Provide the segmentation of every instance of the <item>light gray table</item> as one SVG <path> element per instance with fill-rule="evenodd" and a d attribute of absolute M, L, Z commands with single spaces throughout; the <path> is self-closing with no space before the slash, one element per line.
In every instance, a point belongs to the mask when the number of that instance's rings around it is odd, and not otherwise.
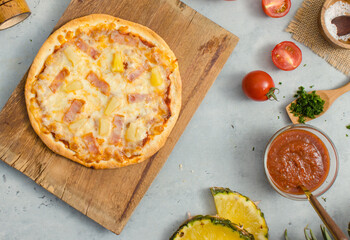
<path fill-rule="evenodd" d="M 192 214 L 215 214 L 215 207 L 209 190 L 210 186 L 224 186 L 240 192 L 257 201 L 265 214 L 270 230 L 270 239 L 282 239 L 283 231 L 287 228 L 291 239 L 303 239 L 303 228 L 308 224 L 321 239 L 319 228 L 321 222 L 308 202 L 293 201 L 282 197 L 275 192 L 266 180 L 262 162 L 264 149 L 269 139 L 277 130 L 290 123 L 284 110 L 285 106 L 291 101 L 297 88 L 302 85 L 308 87 L 314 84 L 314 89 L 327 89 L 341 86 L 348 81 L 348 77 L 337 71 L 303 45 L 297 42 L 303 53 L 303 61 L 299 68 L 291 72 L 286 72 L 276 69 L 270 58 L 270 52 L 277 43 L 291 39 L 290 34 L 284 31 L 303 1 L 293 0 L 291 11 L 286 17 L 279 19 L 268 18 L 263 13 L 260 0 L 237 0 L 233 2 L 226 2 L 222 0 L 184 0 L 188 5 L 238 36 L 240 41 L 214 84 L 191 121 L 167 162 L 136 209 L 120 236 L 113 234 L 43 189 L 22 174 L 0 161 L 0 239 L 118 239 L 129 240 L 142 239 L 146 240 L 167 239 L 186 218 L 188 212 Z M 31 63 L 38 50 L 49 34 L 68 4 L 70 0 L 27 0 L 33 14 L 24 22 L 10 29 L 0 32 L 0 108 L 2 108 Z M 350 94 L 344 94 L 324 116 L 310 123 L 315 126 L 324 130 L 334 142 L 338 150 L 340 158 L 340 168 L 338 177 L 332 188 L 324 194 L 326 201 L 320 200 L 344 232 L 350 219 L 350 137 L 345 136 L 350 132 L 345 126 L 350 124 Z M 241 81 L 246 73 L 259 69 L 268 72 L 280 89 L 279 102 L 255 102 L 246 98 L 241 92 Z"/>

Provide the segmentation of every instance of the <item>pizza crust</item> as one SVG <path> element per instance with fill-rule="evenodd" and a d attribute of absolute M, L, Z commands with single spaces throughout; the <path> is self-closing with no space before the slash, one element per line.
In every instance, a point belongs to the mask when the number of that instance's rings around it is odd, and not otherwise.
<path fill-rule="evenodd" d="M 94 14 L 72 20 L 54 32 L 45 42 L 40 49 L 31 66 L 27 79 L 25 87 L 25 97 L 28 115 L 32 126 L 34 130 L 41 139 L 52 151 L 87 167 L 98 169 L 102 169 L 123 167 L 129 165 L 139 163 L 147 159 L 156 153 L 165 143 L 178 118 L 181 107 L 181 98 L 182 86 L 180 74 L 178 66 L 176 61 L 176 68 L 172 74 L 169 98 L 171 99 L 170 108 L 171 112 L 171 116 L 167 121 L 161 134 L 155 136 L 151 139 L 150 144 L 145 145 L 142 150 L 142 155 L 133 158 L 126 162 L 120 162 L 112 159 L 108 161 L 103 161 L 88 163 L 79 159 L 74 151 L 66 147 L 64 143 L 53 138 L 52 134 L 41 131 L 39 124 L 30 108 L 30 99 L 32 99 L 31 86 L 41 72 L 46 60 L 53 52 L 55 46 L 60 46 L 61 44 L 58 39 L 58 36 L 62 35 L 69 31 L 75 32 L 76 29 L 83 26 L 94 25 L 101 23 L 108 23 L 115 22 L 117 25 L 128 26 L 130 32 L 136 33 L 146 40 L 154 44 L 164 52 L 175 59 L 175 55 L 163 39 L 149 28 L 132 22 L 104 14 Z"/>

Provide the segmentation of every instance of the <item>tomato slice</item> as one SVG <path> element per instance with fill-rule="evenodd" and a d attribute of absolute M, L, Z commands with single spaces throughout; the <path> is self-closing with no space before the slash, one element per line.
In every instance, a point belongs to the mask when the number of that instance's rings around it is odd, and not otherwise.
<path fill-rule="evenodd" d="M 285 71 L 289 71 L 293 70 L 299 66 L 302 60 L 302 53 L 300 49 L 297 45 L 292 42 L 288 41 L 284 41 L 276 45 L 274 49 L 272 51 L 272 60 L 275 65 L 280 69 Z"/>
<path fill-rule="evenodd" d="M 284 16 L 289 12 L 291 5 L 291 0 L 262 0 L 262 7 L 266 15 L 267 15 L 273 18 L 279 18 Z"/>

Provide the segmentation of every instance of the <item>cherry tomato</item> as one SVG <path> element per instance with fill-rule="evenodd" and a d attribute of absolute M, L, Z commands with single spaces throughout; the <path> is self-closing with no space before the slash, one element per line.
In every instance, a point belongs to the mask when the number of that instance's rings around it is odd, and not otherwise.
<path fill-rule="evenodd" d="M 272 51 L 272 60 L 275 65 L 282 70 L 287 71 L 293 70 L 299 66 L 302 60 L 302 53 L 299 47 L 292 42 L 288 41 L 284 41 L 276 45 L 274 49 Z"/>
<path fill-rule="evenodd" d="M 291 5 L 291 0 L 262 0 L 262 7 L 266 15 L 267 15 L 273 18 L 279 18 L 284 16 L 289 12 Z"/>
<path fill-rule="evenodd" d="M 274 92 L 276 89 L 273 80 L 270 75 L 263 71 L 257 70 L 258 71 L 253 71 L 249 73 L 243 78 L 242 83 L 242 89 L 246 96 L 256 101 L 265 101 L 269 99 L 273 99 L 277 100 L 276 96 L 275 96 Z"/>

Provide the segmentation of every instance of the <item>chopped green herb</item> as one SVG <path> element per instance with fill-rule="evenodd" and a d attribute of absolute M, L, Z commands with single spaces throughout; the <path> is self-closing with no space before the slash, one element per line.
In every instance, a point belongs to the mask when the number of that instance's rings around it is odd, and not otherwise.
<path fill-rule="evenodd" d="M 346 138 L 347 137 L 350 135 L 346 134 Z"/>
<path fill-rule="evenodd" d="M 315 85 L 311 85 L 310 88 L 313 88 L 314 86 Z"/>
<path fill-rule="evenodd" d="M 326 202 L 326 198 L 325 197 L 321 197 L 324 202 Z"/>
<path fill-rule="evenodd" d="M 285 96 L 282 97 L 285 98 Z"/>
<path fill-rule="evenodd" d="M 252 150 L 253 152 L 255 149 L 255 147 L 253 147 Z"/>
<path fill-rule="evenodd" d="M 349 129 L 350 129 L 350 125 L 347 125 L 346 128 Z"/>
<path fill-rule="evenodd" d="M 293 96 L 297 98 L 296 103 L 292 103 L 289 109 L 291 113 L 295 116 L 299 117 L 298 122 L 301 123 L 305 123 L 306 117 L 311 118 L 311 119 L 315 118 L 315 115 L 318 115 L 323 112 L 323 109 L 325 101 L 318 96 L 313 90 L 311 93 L 307 93 L 304 89 L 304 87 L 300 86 L 298 91 L 296 92 L 298 93 Z"/>
<path fill-rule="evenodd" d="M 30 42 L 32 42 L 32 39 L 30 39 Z"/>
<path fill-rule="evenodd" d="M 279 82 L 279 85 L 282 85 L 282 82 Z"/>
<path fill-rule="evenodd" d="M 307 66 L 307 64 L 304 64 L 303 67 Z"/>
<path fill-rule="evenodd" d="M 278 119 L 280 119 L 280 116 L 277 116 Z"/>

